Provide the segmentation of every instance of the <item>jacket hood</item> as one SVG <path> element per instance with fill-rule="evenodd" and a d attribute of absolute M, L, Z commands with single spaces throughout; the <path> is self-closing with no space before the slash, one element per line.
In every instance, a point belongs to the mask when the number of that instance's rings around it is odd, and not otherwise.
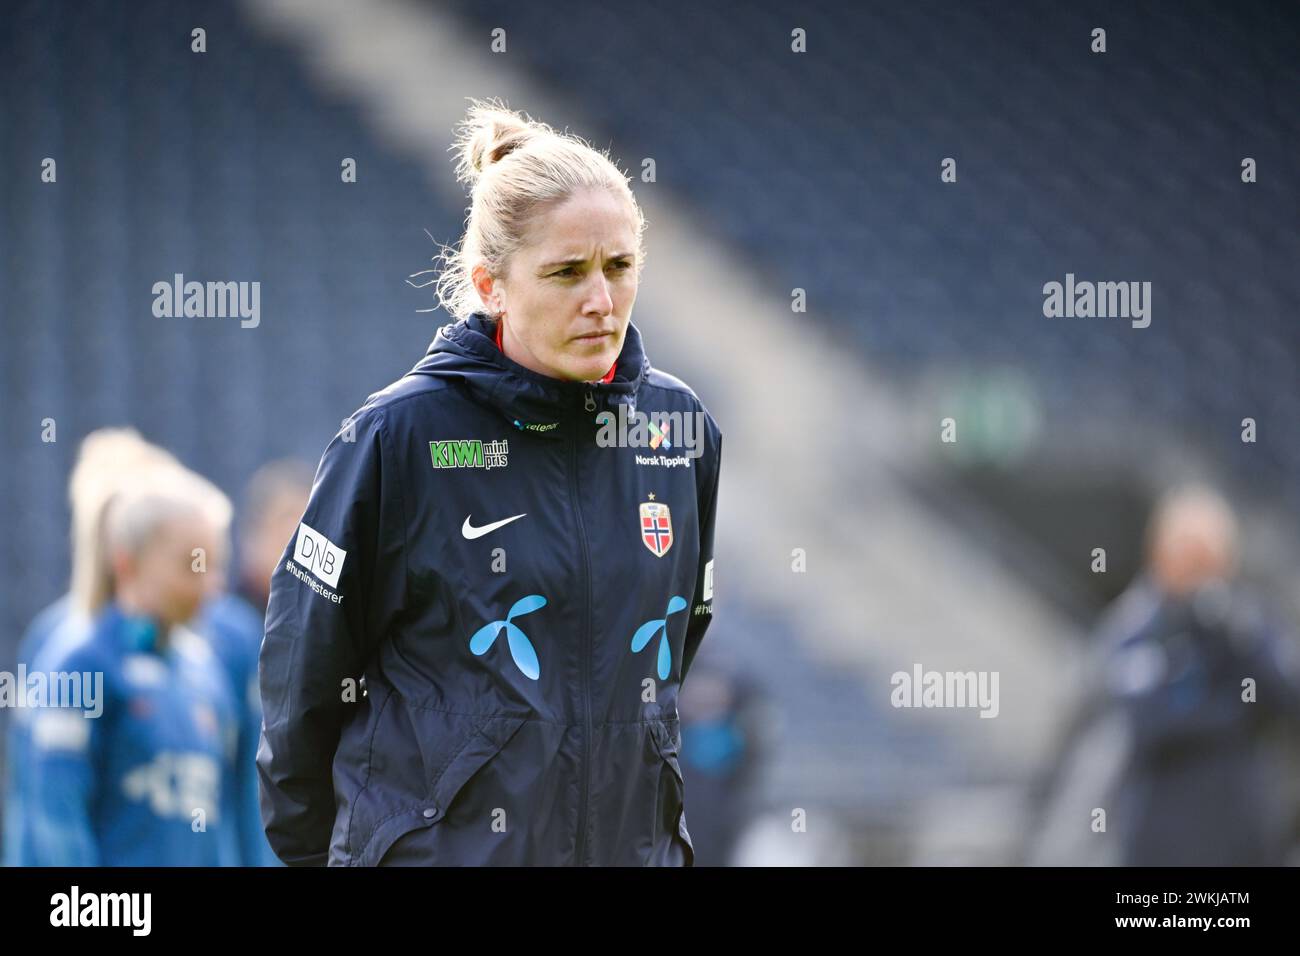
<path fill-rule="evenodd" d="M 564 381 L 539 374 L 509 359 L 495 344 L 496 320 L 478 311 L 463 320 L 441 326 L 426 353 L 409 374 L 452 379 L 480 403 L 495 408 L 521 430 L 531 430 L 543 435 L 554 435 L 559 429 L 539 431 L 527 427 L 580 420 L 592 421 L 600 409 L 614 411 L 622 403 L 634 408 L 636 396 L 649 371 L 649 361 L 645 354 L 639 329 L 630 321 L 622 349 L 615 364 L 615 375 L 609 383 Z"/>

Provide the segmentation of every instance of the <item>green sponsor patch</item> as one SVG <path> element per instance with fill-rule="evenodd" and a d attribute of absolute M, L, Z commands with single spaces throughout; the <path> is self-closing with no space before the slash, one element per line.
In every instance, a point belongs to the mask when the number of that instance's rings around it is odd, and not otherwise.
<path fill-rule="evenodd" d="M 430 451 L 434 468 L 481 468 L 485 466 L 482 440 L 449 440 L 447 441 L 430 441 Z"/>
<path fill-rule="evenodd" d="M 478 468 L 490 470 L 508 465 L 508 442 L 504 440 L 485 441 L 484 440 L 465 440 L 429 441 L 432 464 L 435 469 L 450 468 Z"/>

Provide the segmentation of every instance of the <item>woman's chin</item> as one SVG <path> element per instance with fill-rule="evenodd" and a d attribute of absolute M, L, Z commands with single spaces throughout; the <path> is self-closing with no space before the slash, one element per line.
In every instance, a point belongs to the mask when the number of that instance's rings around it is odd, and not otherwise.
<path fill-rule="evenodd" d="M 565 377 L 571 381 L 594 382 L 602 378 L 608 370 L 608 365 L 604 368 L 598 371 L 593 368 L 589 370 L 575 368 Z"/>
<path fill-rule="evenodd" d="M 601 354 L 595 357 L 589 355 L 567 356 L 567 360 L 563 367 L 566 378 L 575 381 L 593 381 L 603 378 L 617 358 L 617 354 L 605 354 L 610 350 L 602 350 Z"/>

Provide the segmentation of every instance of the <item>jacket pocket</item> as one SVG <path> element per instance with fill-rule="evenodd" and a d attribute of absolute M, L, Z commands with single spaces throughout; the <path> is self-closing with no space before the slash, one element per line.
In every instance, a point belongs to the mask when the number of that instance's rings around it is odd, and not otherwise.
<path fill-rule="evenodd" d="M 651 735 L 659 754 L 670 773 L 661 777 L 660 792 L 656 818 L 657 826 L 661 820 L 674 838 L 680 841 L 685 855 L 685 866 L 694 866 L 694 854 L 692 841 L 686 826 L 684 810 L 684 779 L 679 760 L 680 745 L 675 720 L 671 729 L 667 722 L 650 721 Z"/>
<path fill-rule="evenodd" d="M 457 796 L 480 770 L 495 757 L 526 722 L 523 717 L 476 717 L 477 724 L 431 778 L 425 798 L 417 806 L 407 806 L 383 819 L 376 826 L 359 853 L 355 865 L 376 866 L 396 841 L 411 832 L 433 826 L 444 819 Z"/>

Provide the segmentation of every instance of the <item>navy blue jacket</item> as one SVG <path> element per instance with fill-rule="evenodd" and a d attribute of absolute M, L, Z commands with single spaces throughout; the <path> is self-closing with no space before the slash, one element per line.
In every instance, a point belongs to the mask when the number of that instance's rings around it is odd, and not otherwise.
<path fill-rule="evenodd" d="M 678 691 L 712 618 L 713 539 L 722 435 L 690 387 L 649 365 L 637 327 L 629 325 L 613 381 L 603 385 L 543 377 L 507 359 L 495 345 L 493 320 L 479 313 L 440 329 L 424 359 L 408 375 L 370 397 L 326 448 L 300 527 L 273 576 L 259 671 L 265 719 L 257 757 L 263 816 L 271 846 L 289 865 L 694 865 L 679 757 Z M 634 427 L 643 414 L 654 427 Z"/>

